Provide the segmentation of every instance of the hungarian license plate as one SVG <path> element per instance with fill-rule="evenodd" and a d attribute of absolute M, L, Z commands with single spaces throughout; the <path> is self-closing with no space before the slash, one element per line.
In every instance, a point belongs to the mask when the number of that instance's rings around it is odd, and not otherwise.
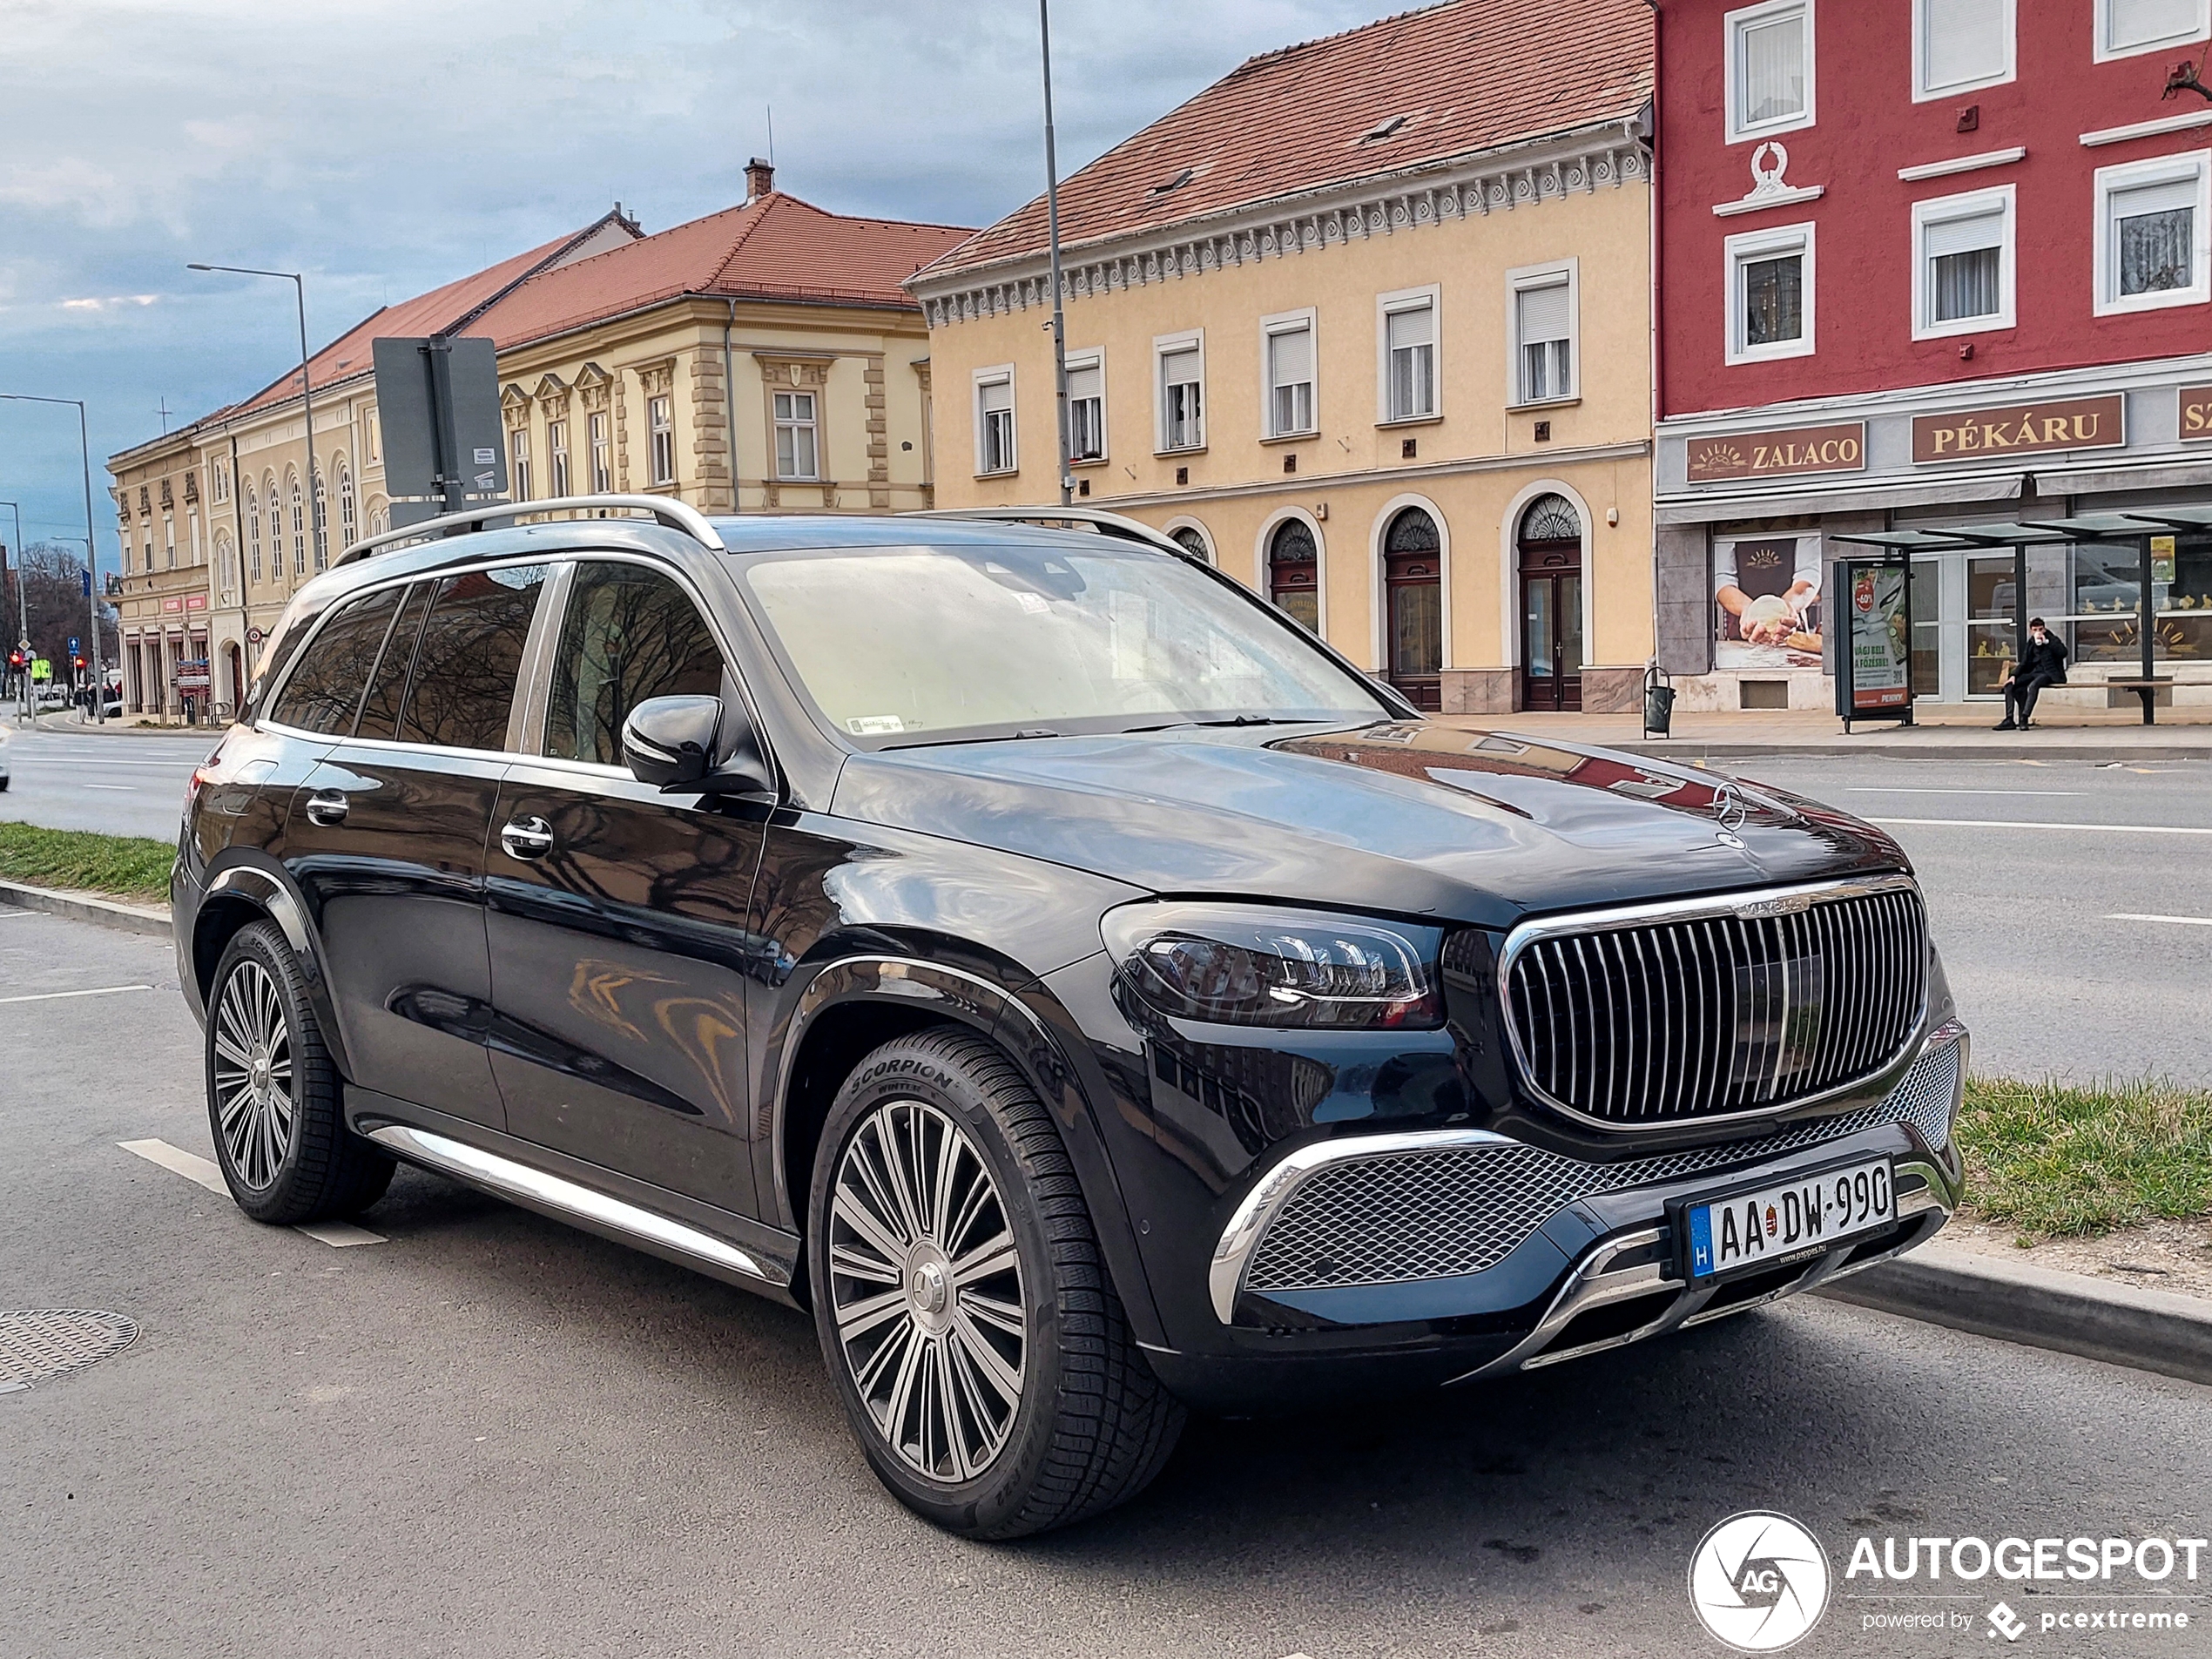
<path fill-rule="evenodd" d="M 1885 1157 L 1835 1169 L 1753 1190 L 1686 1206 L 1689 1275 L 1693 1283 L 1751 1267 L 1770 1264 L 1888 1226 L 1896 1220 L 1892 1166 Z"/>

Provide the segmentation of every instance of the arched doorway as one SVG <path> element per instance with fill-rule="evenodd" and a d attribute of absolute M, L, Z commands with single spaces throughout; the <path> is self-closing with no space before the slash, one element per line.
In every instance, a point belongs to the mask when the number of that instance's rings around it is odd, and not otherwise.
<path fill-rule="evenodd" d="M 227 711 L 234 719 L 243 708 L 246 681 L 242 651 L 234 641 L 225 647 L 227 664 L 226 685 L 224 694 L 228 707 Z"/>
<path fill-rule="evenodd" d="M 1212 563 L 1212 556 L 1204 534 L 1195 525 L 1187 523 L 1177 527 L 1170 531 L 1170 537 L 1195 557 L 1209 564 Z"/>
<path fill-rule="evenodd" d="M 1581 707 L 1581 673 L 1583 660 L 1582 612 L 1581 523 L 1573 504 L 1559 494 L 1547 494 L 1532 502 L 1523 514 L 1517 533 L 1522 624 L 1520 707 L 1529 710 L 1578 710 Z"/>
<path fill-rule="evenodd" d="M 1318 546 L 1312 529 L 1303 519 L 1291 518 L 1278 525 L 1270 538 L 1268 559 L 1269 597 L 1278 606 L 1310 631 L 1318 634 Z"/>
<path fill-rule="evenodd" d="M 1394 516 L 1385 530 L 1384 545 L 1387 672 L 1389 682 L 1418 708 L 1426 711 L 1440 711 L 1442 637 L 1441 540 L 1437 524 L 1426 509 L 1409 506 Z"/>

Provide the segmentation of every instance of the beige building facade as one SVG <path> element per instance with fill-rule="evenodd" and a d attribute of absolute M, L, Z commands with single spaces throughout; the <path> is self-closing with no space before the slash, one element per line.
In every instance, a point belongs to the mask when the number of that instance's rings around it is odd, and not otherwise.
<path fill-rule="evenodd" d="M 1068 182 L 1063 285 L 1075 497 L 1167 529 L 1426 706 L 1448 712 L 1634 706 L 1652 646 L 1650 172 L 1642 113 L 1649 81 L 1632 76 L 1589 96 L 1591 119 L 1517 137 L 1508 111 L 1477 125 L 1506 139 L 1467 149 L 1450 119 L 1399 113 L 1429 55 L 1466 51 L 1467 34 L 1501 28 L 1478 6 L 1446 6 L 1257 60 Z M 940 505 L 1037 504 L 1058 500 L 1058 446 L 1048 266 L 1035 209 L 1023 209 L 910 281 L 930 320 Z M 1377 84 L 1300 135 L 1264 120 L 1271 79 L 1359 81 Z M 1200 183 L 1237 177 L 1247 155 L 1293 152 L 1258 198 Z M 1637 6 L 1614 17 L 1634 54 L 1649 30 Z M 1468 104 L 1491 95 L 1487 81 L 1449 89 Z"/>

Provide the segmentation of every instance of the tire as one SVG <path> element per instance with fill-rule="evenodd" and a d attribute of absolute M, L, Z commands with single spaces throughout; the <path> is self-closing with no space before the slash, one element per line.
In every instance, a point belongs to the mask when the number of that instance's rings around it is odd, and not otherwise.
<path fill-rule="evenodd" d="M 205 1076 L 211 1129 L 225 1181 L 239 1209 L 257 1221 L 286 1226 L 356 1214 L 381 1197 L 393 1175 L 394 1162 L 345 1126 L 340 1080 L 307 998 L 292 949 L 275 923 L 264 920 L 242 928 L 226 948 L 210 986 L 205 1046 Z"/>
<path fill-rule="evenodd" d="M 1001 1051 L 973 1033 L 947 1026 L 900 1038 L 869 1055 L 840 1088 L 817 1150 L 808 1204 L 808 1263 L 818 1337 L 852 1427 L 878 1478 L 903 1503 L 944 1530 L 971 1538 L 1003 1541 L 1073 1524 L 1127 1501 L 1155 1479 L 1175 1447 L 1185 1414 L 1142 1358 L 1104 1265 L 1082 1190 L 1046 1107 Z M 928 1194 L 899 1178 L 915 1165 L 938 1171 Z"/>

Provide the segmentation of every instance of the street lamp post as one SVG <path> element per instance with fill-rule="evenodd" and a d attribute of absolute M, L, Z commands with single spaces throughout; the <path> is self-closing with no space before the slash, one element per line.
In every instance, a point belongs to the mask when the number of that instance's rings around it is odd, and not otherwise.
<path fill-rule="evenodd" d="M 319 485 L 313 430 L 313 415 L 308 340 L 304 306 L 304 277 L 300 273 L 191 261 L 186 268 L 195 271 L 250 274 L 290 280 L 294 283 L 301 359 L 300 376 L 306 436 L 309 528 L 317 570 L 325 569 L 327 562 L 321 495 Z"/>
<path fill-rule="evenodd" d="M 16 555 L 15 579 L 18 600 L 19 627 L 18 640 L 28 640 L 27 591 L 24 579 L 22 536 L 19 504 L 14 502 L 0 502 L 10 509 L 14 522 L 14 538 L 12 543 Z M 25 679 L 18 691 L 28 706 L 28 669 L 26 664 Z"/>
<path fill-rule="evenodd" d="M 1062 255 L 1057 198 L 1056 162 L 1049 50 L 1049 0 L 1039 0 L 1050 279 L 1052 292 L 1051 330 L 1054 343 L 1058 440 L 1058 479 L 1061 504 L 1069 504 L 1073 498 L 1070 416 L 1062 292 Z"/>
<path fill-rule="evenodd" d="M 98 573 L 86 413 L 84 401 L 39 395 L 0 393 L 0 400 L 73 406 L 78 410 L 86 530 L 87 570 L 91 579 L 87 598 L 95 684 L 105 693 L 105 676 L 99 611 L 100 597 Z M 105 724 L 105 695 L 96 700 L 96 722 Z"/>

